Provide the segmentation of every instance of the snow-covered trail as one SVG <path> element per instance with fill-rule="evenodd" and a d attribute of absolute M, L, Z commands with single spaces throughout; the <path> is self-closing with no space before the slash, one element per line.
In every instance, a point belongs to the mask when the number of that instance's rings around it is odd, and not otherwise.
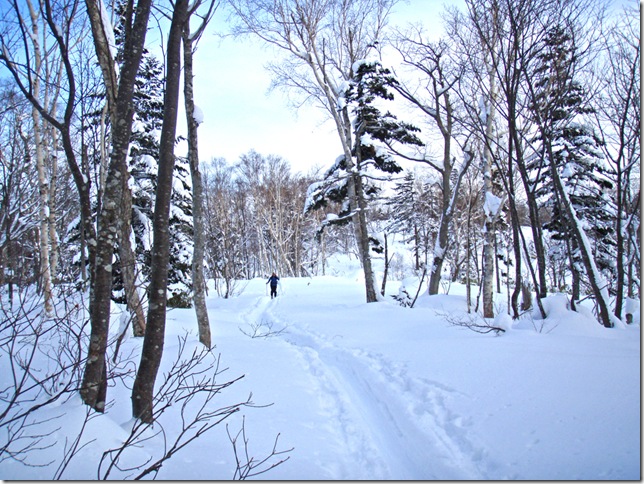
<path fill-rule="evenodd" d="M 284 445 L 295 447 L 290 462 L 274 471 L 274 478 L 335 480 L 434 479 L 580 479 L 639 475 L 639 374 L 639 326 L 620 332 L 607 332 L 580 314 L 553 310 L 552 331 L 536 332 L 533 321 L 526 319 L 502 336 L 482 335 L 451 326 L 444 316 L 466 314 L 464 293 L 423 298 L 413 311 L 388 301 L 372 304 L 364 303 L 364 286 L 358 277 L 323 276 L 309 279 L 286 279 L 277 299 L 266 296 L 264 280 L 253 280 L 239 299 L 220 303 L 233 324 L 221 326 L 220 343 L 231 367 L 242 368 L 249 376 L 238 388 L 252 391 L 259 404 L 276 402 L 251 424 L 269 436 L 284 430 Z M 239 339 L 239 329 L 265 337 Z M 558 308 L 555 296 L 548 301 Z"/>
<path fill-rule="evenodd" d="M 479 467 L 479 456 L 484 453 L 469 441 L 462 423 L 466 419 L 449 410 L 450 399 L 466 397 L 453 390 L 435 382 L 410 376 L 407 372 L 381 354 L 343 346 L 340 340 L 317 333 L 303 325 L 292 322 L 287 314 L 279 309 L 290 299 L 287 294 L 272 300 L 262 295 L 242 317 L 249 327 L 271 328 L 276 331 L 287 328 L 276 335 L 300 355 L 314 385 L 319 389 L 318 398 L 330 431 L 345 450 L 337 454 L 344 457 L 342 462 L 329 463 L 335 479 L 439 479 L 456 480 L 485 478 Z"/>

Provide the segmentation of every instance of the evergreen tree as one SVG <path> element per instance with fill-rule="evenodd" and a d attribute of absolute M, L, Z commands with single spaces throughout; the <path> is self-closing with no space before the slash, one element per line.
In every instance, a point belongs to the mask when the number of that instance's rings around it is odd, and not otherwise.
<path fill-rule="evenodd" d="M 142 280 L 147 280 L 150 274 L 151 250 L 153 237 L 152 226 L 157 183 L 160 133 L 163 120 L 164 96 L 165 82 L 163 76 L 163 68 L 158 59 L 145 49 L 135 84 L 134 101 L 135 119 L 132 130 L 128 163 L 132 177 L 132 228 L 134 235 L 138 271 Z M 177 159 L 174 166 L 174 174 L 170 220 L 170 264 L 168 276 L 168 306 L 173 307 L 190 307 L 192 286 L 191 279 L 192 238 L 193 230 L 191 205 L 192 198 L 189 166 L 186 159 Z M 123 288 L 117 259 L 115 265 L 115 301 L 124 302 L 117 291 Z M 117 41 L 121 38 L 121 29 L 116 29 L 115 33 Z"/>
<path fill-rule="evenodd" d="M 164 86 L 162 66 L 156 58 L 146 51 L 143 57 L 135 88 L 134 105 L 136 120 L 132 133 L 129 162 L 132 176 L 133 206 L 132 225 L 135 235 L 137 259 L 144 277 L 148 278 L 150 267 L 150 253 L 152 242 L 152 223 L 157 182 L 160 131 L 163 118 L 163 98 Z M 192 199 L 189 167 L 185 159 L 179 158 L 175 161 L 170 222 L 170 265 L 168 277 L 168 306 L 173 307 L 191 307 L 191 292 L 192 216 L 191 205 Z"/>
<path fill-rule="evenodd" d="M 554 142 L 553 153 L 561 178 L 564 182 L 572 204 L 580 220 L 585 222 L 585 231 L 594 246 L 595 258 L 598 268 L 610 274 L 613 270 L 616 244 L 614 234 L 614 211 L 609 195 L 613 187 L 600 148 L 600 142 L 590 127 L 575 122 L 563 127 Z M 541 185 L 539 192 L 546 205 L 551 211 L 551 220 L 544 224 L 544 228 L 552 232 L 552 238 L 565 246 L 570 245 L 571 262 L 577 266 L 581 263 L 578 248 L 572 235 L 569 223 L 557 199 L 554 195 L 550 183 Z"/>
<path fill-rule="evenodd" d="M 584 88 L 574 77 L 575 49 L 571 34 L 560 26 L 555 26 L 547 34 L 534 77 L 532 111 L 540 129 L 539 141 L 544 145 L 541 153 L 530 166 L 536 186 L 535 192 L 550 210 L 550 220 L 544 227 L 553 233 L 552 238 L 561 242 L 568 257 L 573 278 L 573 301 L 579 298 L 580 275 L 584 267 L 577 227 L 553 182 L 555 177 L 561 180 L 566 197 L 592 246 L 594 260 L 598 269 L 610 272 L 613 264 L 615 247 L 613 206 L 608 195 L 613 186 L 600 147 L 600 140 L 585 121 L 583 116 L 591 112 L 585 105 L 586 94 Z"/>
<path fill-rule="evenodd" d="M 392 219 L 387 229 L 403 234 L 405 243 L 412 243 L 414 248 L 415 270 L 420 269 L 421 263 L 425 263 L 430 245 L 430 240 L 436 237 L 436 222 L 439 216 L 433 203 L 437 198 L 429 195 L 430 189 L 414 172 L 408 171 L 403 178 L 395 184 L 394 194 L 387 203 L 391 207 Z"/>
<path fill-rule="evenodd" d="M 156 185 L 156 176 L 158 169 L 159 135 L 162 121 L 163 105 L 163 71 L 160 62 L 145 50 L 135 84 L 135 90 L 133 99 L 135 112 L 129 151 L 128 164 L 131 175 L 132 197 L 132 230 L 134 234 L 136 258 L 140 277 L 145 280 L 149 277 L 150 267 L 150 252 L 152 244 L 152 223 Z M 114 289 L 122 288 L 118 262 L 115 265 L 115 273 Z"/>
<path fill-rule="evenodd" d="M 340 156 L 329 170 L 325 173 L 324 180 L 313 184 L 309 187 L 306 207 L 308 211 L 326 207 L 329 202 L 339 203 L 342 207 L 336 217 L 328 217 L 324 224 L 345 224 L 349 222 L 354 211 L 365 207 L 350 207 L 348 196 L 348 179 L 354 177 L 355 182 L 364 191 L 366 204 L 380 193 L 379 187 L 371 181 L 378 173 L 393 174 L 403 171 L 392 155 L 391 147 L 395 143 L 421 146 L 422 142 L 414 133 L 420 131 L 416 127 L 400 121 L 390 112 L 383 114 L 375 105 L 376 100 L 393 100 L 390 88 L 397 83 L 390 70 L 385 68 L 377 61 L 360 61 L 353 66 L 354 79 L 349 84 L 340 103 L 349 106 L 354 117 L 352 123 L 355 142 L 352 152 L 354 169 L 348 170 L 345 155 Z M 369 236 L 370 244 L 376 243 L 376 239 Z"/>
<path fill-rule="evenodd" d="M 173 183 L 169 224 L 170 228 L 170 245 L 168 281 L 168 307 L 192 307 L 192 270 L 193 236 L 194 230 L 192 208 L 192 185 L 188 160 L 184 157 L 176 157 L 173 176 Z"/>
<path fill-rule="evenodd" d="M 419 129 L 407 123 L 398 120 L 394 115 L 389 112 L 382 114 L 374 103 L 378 97 L 383 100 L 393 100 L 394 96 L 388 88 L 398 84 L 390 70 L 385 68 L 378 62 L 363 61 L 354 66 L 355 77 L 354 81 L 350 83 L 345 95 L 346 102 L 352 107 L 354 134 L 356 141 L 353 155 L 357 161 L 357 167 L 361 172 L 365 172 L 372 166 L 385 173 L 400 173 L 402 169 L 392 156 L 390 149 L 393 143 L 420 146 L 424 145 L 415 134 Z"/>

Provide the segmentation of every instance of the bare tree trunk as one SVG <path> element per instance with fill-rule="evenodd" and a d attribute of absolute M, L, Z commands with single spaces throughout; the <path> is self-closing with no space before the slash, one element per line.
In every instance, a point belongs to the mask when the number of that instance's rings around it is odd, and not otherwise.
<path fill-rule="evenodd" d="M 550 170 L 556 194 L 558 196 L 561 208 L 564 210 L 570 225 L 571 230 L 578 248 L 598 309 L 600 323 L 607 328 L 612 328 L 614 324 L 611 313 L 609 309 L 608 292 L 607 288 L 595 264 L 591 250 L 587 242 L 588 240 L 579 220 L 577 218 L 573 207 L 567 195 L 561 179 L 557 171 L 557 168 L 550 144 L 547 143 L 548 156 L 550 161 Z"/>
<path fill-rule="evenodd" d="M 450 205 L 452 202 L 452 183 L 451 178 L 452 170 L 451 147 L 451 105 L 445 94 L 447 109 L 447 126 L 450 127 L 448 132 L 443 126 L 443 122 L 441 118 L 437 117 L 437 122 L 443 133 L 444 150 L 443 159 L 442 180 L 442 211 L 433 257 L 432 267 L 430 269 L 428 294 L 432 295 L 438 294 L 442 275 L 442 269 L 449 243 L 449 230 L 451 223 L 453 211 Z"/>
<path fill-rule="evenodd" d="M 36 160 L 40 194 L 39 213 L 40 222 L 39 227 L 39 239 L 40 269 L 39 274 L 44 300 L 45 312 L 50 315 L 53 311 L 53 303 L 52 284 L 50 266 L 49 215 L 48 217 L 49 199 L 49 186 L 45 163 L 44 142 L 42 134 L 42 126 L 39 114 L 37 110 L 33 107 L 32 112 L 34 136 L 36 147 Z M 37 87 L 34 94 L 38 95 Z"/>
<path fill-rule="evenodd" d="M 383 296 L 385 296 L 386 285 L 388 276 L 390 261 L 388 254 L 388 244 L 387 235 L 385 232 L 384 237 L 384 271 L 383 276 L 380 293 Z"/>
<path fill-rule="evenodd" d="M 522 279 L 522 259 L 520 241 L 520 232 L 521 228 L 517 210 L 514 183 L 514 179 L 513 160 L 511 158 L 508 162 L 508 173 L 506 181 L 511 218 L 511 225 L 513 236 L 513 247 L 515 262 L 515 282 L 513 290 L 509 300 L 512 311 L 512 318 L 517 319 L 520 315 L 518 303 L 518 299 L 520 294 Z M 515 118 L 510 114 L 508 123 L 510 131 L 517 129 L 513 121 Z M 513 148 L 513 137 L 511 133 L 509 137 L 509 143 L 508 152 L 512 158 Z"/>
<path fill-rule="evenodd" d="M 428 288 L 428 294 L 433 295 L 438 294 L 442 273 L 442 268 L 447 249 L 448 241 L 448 232 L 449 224 L 445 212 L 442 213 L 439 225 L 439 229 L 433 253 L 432 264 L 430 270 L 430 274 Z"/>
<path fill-rule="evenodd" d="M 483 314 L 485 318 L 494 318 L 494 289 L 493 285 L 494 279 L 494 238 L 496 234 L 493 221 L 486 218 L 485 227 L 486 230 L 484 239 L 482 267 L 483 271 L 482 278 Z"/>
<path fill-rule="evenodd" d="M 53 311 L 53 301 L 50 258 L 49 222 L 48 214 L 50 189 L 45 163 L 45 149 L 44 130 L 38 109 L 33 105 L 32 110 L 33 129 L 36 152 L 36 161 L 40 199 L 39 204 L 39 243 L 40 265 L 39 275 L 44 299 L 45 311 L 50 315 Z M 31 0 L 26 1 L 29 7 L 31 22 L 31 36 L 34 54 L 33 59 L 33 68 L 34 72 L 32 89 L 34 98 L 40 100 L 41 86 L 40 80 L 43 76 L 42 71 L 42 57 L 40 45 L 39 20 L 39 10 L 33 7 Z"/>
<path fill-rule="evenodd" d="M 81 278 L 84 290 L 88 287 L 89 277 L 87 271 L 86 257 L 85 256 L 87 252 L 87 235 L 84 229 L 85 225 L 84 220 L 84 213 L 81 209 L 80 220 L 81 218 L 80 229 L 80 266 Z M 87 179 L 89 179 L 89 166 L 88 161 L 87 146 L 83 144 L 81 157 L 81 164 L 85 172 Z"/>
<path fill-rule="evenodd" d="M 56 275 L 58 267 L 59 257 L 59 246 L 58 233 L 56 225 L 57 211 L 57 202 L 56 198 L 57 190 L 58 162 L 59 141 L 58 137 L 59 133 L 57 129 L 52 125 L 49 122 L 43 131 L 49 143 L 49 174 L 48 219 L 49 241 L 50 245 L 49 258 L 50 276 L 53 284 L 55 284 Z M 49 81 L 45 93 L 43 104 L 45 109 L 49 110 L 51 116 L 56 118 L 60 92 L 62 88 L 62 82 L 64 71 L 64 63 L 56 60 L 52 62 L 45 58 L 45 77 Z"/>
<path fill-rule="evenodd" d="M 90 295 L 90 311 L 91 331 L 88 355 L 80 393 L 85 403 L 100 412 L 104 411 L 107 383 L 106 353 L 110 316 L 112 281 L 112 261 L 116 239 L 120 229 L 120 212 L 123 195 L 123 175 L 127 170 L 126 163 L 133 119 L 132 100 L 135 80 L 142 55 L 151 4 L 151 0 L 139 0 L 136 7 L 136 13 L 127 36 L 124 49 L 126 54 L 122 68 L 115 105 L 115 117 L 116 121 L 113 125 L 112 138 L 113 142 L 104 195 L 98 222 L 99 232 L 96 238 L 94 277 Z M 104 32 L 100 12 L 98 17 L 89 15 L 100 65 L 110 67 L 111 56 L 103 57 L 105 52 L 98 47 L 102 44 L 97 32 Z M 91 0 L 86 0 L 88 12 L 96 10 L 96 4 Z M 113 90 L 106 77 L 106 85 L 109 93 Z"/>
<path fill-rule="evenodd" d="M 359 253 L 361 257 L 365 278 L 366 302 L 377 302 L 378 296 L 375 277 L 372 266 L 368 229 L 366 217 L 367 205 L 362 184 L 362 177 L 358 174 L 351 177 L 354 181 L 355 197 L 357 208 L 357 212 L 354 218 L 358 220 L 354 225 L 358 241 Z M 355 210 L 355 205 L 351 207 Z"/>
<path fill-rule="evenodd" d="M 132 194 L 127 182 L 129 176 L 124 176 L 123 180 L 122 217 L 119 234 L 119 243 L 118 247 L 121 266 L 121 271 L 123 278 L 128 309 L 133 319 L 132 324 L 133 336 L 138 337 L 144 336 L 145 331 L 145 316 L 141 299 L 138 290 L 136 274 L 137 270 L 137 264 L 131 241 L 131 234 Z"/>
<path fill-rule="evenodd" d="M 446 207 L 443 208 L 443 213 L 441 219 L 441 231 L 445 230 L 443 242 L 438 236 L 437 245 L 441 244 L 438 252 L 440 264 L 437 264 L 436 259 L 437 249 L 434 250 L 434 261 L 432 270 L 439 272 L 443 262 L 449 239 L 449 230 L 456 208 L 457 197 L 460 191 L 460 186 L 467 171 L 474 158 L 474 154 L 469 145 L 469 141 L 466 141 L 466 145 L 462 147 L 464 159 L 453 182 L 450 177 L 449 185 L 449 189 L 443 187 L 443 196 L 450 194 Z M 430 294 L 438 294 L 438 285 L 440 282 L 440 273 L 434 286 L 430 286 L 430 290 Z"/>
<path fill-rule="evenodd" d="M 58 232 L 56 226 L 56 205 L 58 161 L 57 157 L 58 147 L 58 139 L 56 130 L 51 129 L 51 133 L 52 145 L 52 151 L 50 171 L 50 187 L 48 215 L 50 250 L 50 275 L 53 283 L 55 283 L 59 260 L 59 247 Z"/>
<path fill-rule="evenodd" d="M 498 238 L 495 232 L 494 244 L 495 274 L 496 290 L 499 295 L 501 292 L 501 277 L 500 258 L 498 257 L 499 253 L 498 246 Z M 506 266 L 507 268 L 507 263 Z"/>
<path fill-rule="evenodd" d="M 192 264 L 193 286 L 193 299 L 198 326 L 200 342 L 208 348 L 212 346 L 210 324 L 206 305 L 205 294 L 204 260 L 205 246 L 203 187 L 199 164 L 198 143 L 198 123 L 195 117 L 193 78 L 193 42 L 188 21 L 185 25 L 183 33 L 184 81 L 184 99 L 188 130 L 188 157 L 191 173 L 193 197 L 194 245 Z"/>
<path fill-rule="evenodd" d="M 169 218 L 171 201 L 173 172 L 175 159 L 174 150 L 178 110 L 181 69 L 181 48 L 182 34 L 186 21 L 188 9 L 188 0 L 176 0 L 167 45 L 167 64 L 166 89 L 164 99 L 164 114 L 161 134 L 159 166 L 153 226 L 154 234 L 151 264 L 148 316 L 140 363 L 132 390 L 132 400 L 133 416 L 150 424 L 153 420 L 153 406 L 154 386 L 163 353 L 166 317 L 169 247 Z"/>
<path fill-rule="evenodd" d="M 482 119 L 484 128 L 483 167 L 483 199 L 485 216 L 484 227 L 485 231 L 482 255 L 482 272 L 481 291 L 483 299 L 483 314 L 485 318 L 494 318 L 494 290 L 493 286 L 495 262 L 495 246 L 497 235 L 496 224 L 501 212 L 501 203 L 496 207 L 491 206 L 491 202 L 496 199 L 500 201 L 499 194 L 494 194 L 494 185 L 492 177 L 493 163 L 492 147 L 498 143 L 493 140 L 498 92 L 494 67 L 497 62 L 495 49 L 490 46 L 496 44 L 496 33 L 493 33 L 493 38 L 489 43 L 483 42 L 486 54 L 484 59 L 487 78 L 489 82 L 488 94 L 483 107 L 486 112 L 478 114 Z M 479 35 L 484 35 L 479 30 Z"/>
<path fill-rule="evenodd" d="M 482 258 L 482 282 L 483 314 L 485 318 L 494 318 L 494 280 L 496 255 L 495 248 L 497 235 L 496 224 L 501 213 L 502 201 L 494 193 L 492 178 L 492 170 L 493 166 L 490 148 L 492 144 L 493 112 L 493 107 L 491 102 L 489 105 L 486 123 L 485 142 L 483 161 L 484 180 L 483 193 L 485 210 L 484 235 Z M 498 206 L 493 202 L 498 199 Z M 493 76 L 491 82 L 494 87 Z M 497 95 L 494 90 L 492 96 Z"/>
<path fill-rule="evenodd" d="M 136 281 L 136 259 L 131 242 L 132 193 L 129 184 L 130 175 L 126 167 L 122 165 L 121 170 L 122 191 L 121 214 L 123 214 L 118 231 L 118 249 L 128 309 L 133 320 L 132 327 L 134 336 L 143 336 L 146 324 L 143 308 Z M 101 117 L 101 167 L 99 179 L 99 189 L 104 192 L 105 190 L 107 171 L 103 168 L 107 167 L 105 149 L 107 145 L 105 137 L 105 116 L 109 111 L 112 127 L 118 123 L 117 101 L 118 93 L 117 75 L 107 35 L 98 4 L 89 1 L 87 6 L 94 38 L 94 43 L 106 88 L 107 102 Z"/>
<path fill-rule="evenodd" d="M 570 306 L 573 311 L 577 311 L 577 303 L 580 298 L 580 274 L 574 257 L 573 242 L 570 238 L 566 238 L 565 244 L 571 275 L 571 295 Z M 564 278 L 562 275 L 562 285 L 564 285 Z"/>
<path fill-rule="evenodd" d="M 472 304 L 471 297 L 471 227 L 472 207 L 472 203 L 471 188 L 470 191 L 470 195 L 468 203 L 467 223 L 467 227 L 466 254 L 466 294 L 467 312 L 470 313 Z"/>
<path fill-rule="evenodd" d="M 416 224 L 414 224 L 414 252 L 415 270 L 417 271 L 419 270 L 421 266 L 420 259 L 420 239 L 419 230 Z"/>

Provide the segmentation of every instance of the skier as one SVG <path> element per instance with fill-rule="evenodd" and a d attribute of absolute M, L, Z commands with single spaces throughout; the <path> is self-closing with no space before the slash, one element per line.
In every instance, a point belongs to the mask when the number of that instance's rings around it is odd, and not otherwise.
<path fill-rule="evenodd" d="M 271 293 L 271 299 L 273 299 L 273 297 L 277 297 L 277 286 L 279 281 L 279 277 L 277 276 L 275 272 L 273 272 L 271 277 L 268 280 L 266 284 L 270 283 Z"/>

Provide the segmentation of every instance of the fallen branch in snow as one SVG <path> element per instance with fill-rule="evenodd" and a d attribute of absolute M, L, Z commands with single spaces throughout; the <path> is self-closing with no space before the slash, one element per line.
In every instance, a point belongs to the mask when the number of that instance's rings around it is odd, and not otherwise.
<path fill-rule="evenodd" d="M 275 330 L 273 328 L 276 322 L 272 321 L 267 321 L 264 317 L 261 321 L 257 321 L 253 323 L 249 323 L 250 331 L 246 331 L 239 326 L 239 330 L 245 335 L 251 338 L 267 338 L 277 336 L 285 332 L 287 328 L 287 326 L 282 327 L 281 329 Z"/>
<path fill-rule="evenodd" d="M 478 333 L 484 334 L 492 332 L 495 332 L 497 335 L 506 331 L 506 329 L 499 326 L 495 326 L 489 319 L 483 318 L 477 314 L 464 314 L 460 316 L 457 316 L 447 313 L 438 314 L 445 319 L 450 325 L 466 328 Z"/>
<path fill-rule="evenodd" d="M 287 450 L 277 450 L 278 441 L 280 434 L 278 433 L 275 439 L 271 453 L 267 456 L 259 460 L 257 460 L 249 454 L 248 441 L 245 428 L 245 417 L 242 421 L 242 426 L 235 436 L 231 436 L 228 425 L 226 427 L 228 435 L 233 447 L 236 463 L 236 470 L 232 480 L 243 480 L 263 474 L 280 465 L 290 459 L 290 455 L 282 459 L 281 456 L 292 451 L 294 447 Z M 277 462 L 269 462 L 276 458 L 280 458 Z M 241 436 L 242 442 L 238 442 Z M 239 447 L 243 444 L 243 448 Z"/>

